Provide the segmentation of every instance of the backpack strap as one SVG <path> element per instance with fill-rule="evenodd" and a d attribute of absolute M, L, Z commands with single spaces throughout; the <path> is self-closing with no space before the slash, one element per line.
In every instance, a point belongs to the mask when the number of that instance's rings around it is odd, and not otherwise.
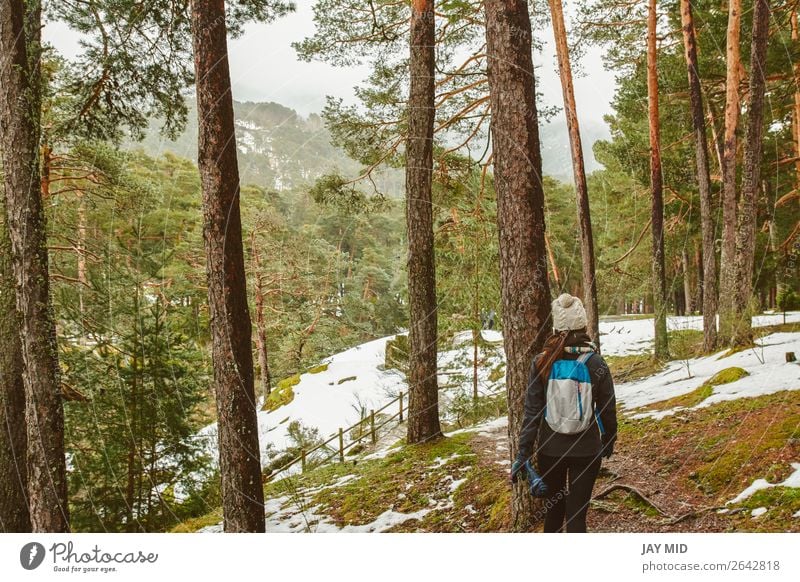
<path fill-rule="evenodd" d="M 595 352 L 585 352 L 581 354 L 581 356 L 576 360 L 579 362 L 585 365 L 586 365 L 588 361 Z"/>

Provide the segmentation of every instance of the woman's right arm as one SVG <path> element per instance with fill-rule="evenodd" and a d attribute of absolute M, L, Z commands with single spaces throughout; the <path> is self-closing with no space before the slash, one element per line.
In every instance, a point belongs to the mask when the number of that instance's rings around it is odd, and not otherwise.
<path fill-rule="evenodd" d="M 524 417 L 519 437 L 519 455 L 525 459 L 529 459 L 532 455 L 545 403 L 543 386 L 537 377 L 536 360 L 535 357 L 531 364 L 527 386 L 524 407 Z"/>

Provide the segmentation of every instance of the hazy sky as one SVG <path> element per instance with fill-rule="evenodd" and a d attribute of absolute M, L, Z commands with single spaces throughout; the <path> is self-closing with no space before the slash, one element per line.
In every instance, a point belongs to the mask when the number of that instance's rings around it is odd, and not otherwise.
<path fill-rule="evenodd" d="M 313 112 L 319 112 L 324 105 L 326 95 L 341 97 L 348 101 L 353 102 L 352 87 L 360 82 L 366 70 L 335 68 L 320 62 L 307 63 L 298 60 L 290 42 L 300 40 L 314 33 L 312 13 L 313 0 L 296 0 L 297 11 L 272 24 L 254 24 L 247 26 L 243 36 L 228 43 L 234 99 L 242 101 L 272 101 L 291 107 L 304 115 Z M 575 90 L 579 117 L 583 120 L 601 122 L 603 115 L 609 112 L 615 84 L 613 74 L 603 68 L 600 49 L 593 48 L 581 63 L 587 75 L 575 79 Z M 547 104 L 562 105 L 561 88 L 557 75 L 551 32 L 549 28 L 541 33 L 547 35 L 545 53 L 536 64 L 538 89 L 544 94 Z M 67 56 L 74 55 L 78 49 L 77 35 L 63 25 L 50 23 L 45 28 L 44 37 Z"/>

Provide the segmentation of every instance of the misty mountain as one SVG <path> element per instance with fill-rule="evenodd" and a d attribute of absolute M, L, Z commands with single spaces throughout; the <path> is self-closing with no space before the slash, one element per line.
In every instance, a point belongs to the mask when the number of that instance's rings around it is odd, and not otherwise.
<path fill-rule="evenodd" d="M 234 110 L 241 181 L 270 189 L 281 190 L 296 188 L 309 184 L 324 174 L 335 172 L 348 176 L 357 176 L 361 166 L 332 144 L 323 119 L 315 113 L 304 118 L 291 108 L 272 102 L 234 102 Z M 544 173 L 562 181 L 572 182 L 572 166 L 566 122 L 561 118 L 542 126 L 540 131 Z M 197 146 L 197 115 L 191 101 L 187 128 L 176 140 L 168 140 L 159 133 L 159 124 L 154 120 L 143 142 L 131 145 L 141 147 L 150 155 L 160 155 L 167 151 L 186 158 L 195 159 Z M 584 121 L 581 127 L 587 173 L 601 167 L 592 154 L 592 146 L 596 140 L 608 138 L 608 130 L 602 123 Z M 379 187 L 390 196 L 401 196 L 404 180 L 401 170 L 391 169 L 379 176 Z"/>

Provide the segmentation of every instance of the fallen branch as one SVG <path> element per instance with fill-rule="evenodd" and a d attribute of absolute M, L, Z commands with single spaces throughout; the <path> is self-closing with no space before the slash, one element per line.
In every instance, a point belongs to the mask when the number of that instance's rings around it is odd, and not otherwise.
<path fill-rule="evenodd" d="M 704 513 L 716 510 L 722 509 L 724 507 L 716 506 L 709 506 L 694 510 L 673 518 L 667 521 L 667 525 L 674 525 L 692 517 L 698 516 Z"/>
<path fill-rule="evenodd" d="M 673 518 L 673 516 L 666 512 L 661 507 L 651 500 L 640 490 L 633 486 L 622 483 L 616 483 L 611 485 L 593 497 L 593 500 L 599 500 L 607 496 L 617 490 L 623 490 L 633 494 L 658 511 L 663 517 Z"/>

